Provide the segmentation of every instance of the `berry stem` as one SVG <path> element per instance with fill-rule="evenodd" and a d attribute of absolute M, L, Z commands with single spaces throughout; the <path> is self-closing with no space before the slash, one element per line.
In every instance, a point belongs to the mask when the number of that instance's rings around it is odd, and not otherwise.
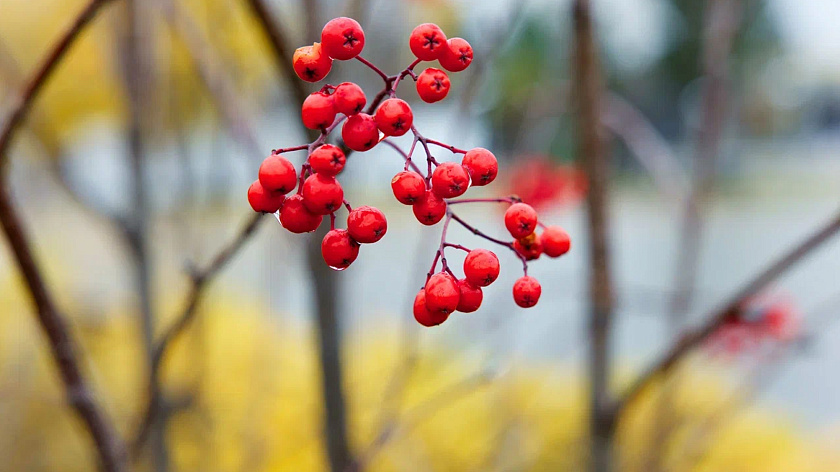
<path fill-rule="evenodd" d="M 330 213 L 330 229 L 333 230 L 335 229 L 335 225 L 336 217 L 335 212 L 331 212 L 333 213 Z"/>
<path fill-rule="evenodd" d="M 380 141 L 390 146 L 394 149 L 403 157 L 406 162 L 405 170 L 407 170 L 410 166 L 416 173 L 421 173 L 419 167 L 411 160 L 410 155 L 406 153 L 395 143 L 389 139 L 387 138 Z"/>
<path fill-rule="evenodd" d="M 457 148 L 451 145 L 446 144 L 436 140 L 426 138 L 426 142 L 445 148 L 451 151 L 452 153 L 465 154 L 467 153 L 467 151 Z"/>
<path fill-rule="evenodd" d="M 420 62 L 420 59 L 416 59 L 405 69 L 401 73 L 396 76 L 392 77 L 393 82 L 390 88 L 389 94 L 392 98 L 396 95 L 396 91 L 400 82 L 406 75 L 410 75 L 413 80 L 417 81 L 417 75 L 413 72 L 413 68 Z"/>
<path fill-rule="evenodd" d="M 508 197 L 490 198 L 458 199 L 460 200 L 447 200 L 448 205 L 454 204 L 471 203 L 507 203 L 511 204 L 522 201 L 519 198 L 512 196 Z"/>
<path fill-rule="evenodd" d="M 347 199 L 343 200 L 343 203 L 348 212 L 351 212 L 352 210 L 352 208 L 348 201 L 346 200 Z"/>
<path fill-rule="evenodd" d="M 278 155 L 284 153 L 302 150 L 309 149 L 307 148 L 311 145 L 309 144 L 303 144 L 305 145 L 294 146 L 292 147 L 276 149 L 272 150 L 272 154 L 274 155 Z"/>
<path fill-rule="evenodd" d="M 527 271 L 528 267 L 526 258 L 516 250 L 512 242 L 506 242 L 488 235 L 482 232 L 473 226 L 469 224 L 455 214 L 448 210 L 447 215 L 459 223 L 466 229 L 470 231 L 474 234 L 487 240 L 510 249 L 522 261 L 524 275 L 527 275 Z"/>
<path fill-rule="evenodd" d="M 470 252 L 472 250 L 462 245 L 455 244 L 446 242 L 444 245 L 446 247 L 451 247 L 453 248 L 462 250 L 466 252 Z"/>
<path fill-rule="evenodd" d="M 360 55 L 357 55 L 356 58 L 359 61 L 364 64 L 378 74 L 386 83 L 386 87 L 390 85 L 391 78 L 387 75 L 378 67 L 369 61 L 364 58 Z"/>

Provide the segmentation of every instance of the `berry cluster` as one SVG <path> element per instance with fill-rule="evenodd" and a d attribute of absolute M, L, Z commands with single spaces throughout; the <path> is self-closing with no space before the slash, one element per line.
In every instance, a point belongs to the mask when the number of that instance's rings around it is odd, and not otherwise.
<path fill-rule="evenodd" d="M 422 61 L 436 61 L 448 72 L 461 72 L 472 63 L 473 51 L 468 42 L 460 38 L 447 38 L 439 26 L 429 23 L 418 25 L 409 36 L 409 48 L 417 59 L 397 75 L 388 75 L 360 55 L 365 45 L 365 34 L 358 22 L 349 18 L 335 18 L 324 26 L 320 43 L 298 48 L 293 55 L 293 68 L 302 81 L 317 82 L 329 75 L 333 61 L 355 59 L 382 77 L 384 87 L 369 104 L 363 90 L 355 83 L 345 82 L 335 86 L 328 84 L 307 97 L 302 106 L 301 119 L 306 128 L 322 131 L 320 136 L 310 144 L 275 150 L 260 166 L 258 178 L 248 190 L 248 200 L 256 212 L 277 213 L 281 226 L 294 233 L 312 232 L 317 228 L 326 214 L 330 216 L 331 228 L 322 241 L 322 255 L 327 265 L 337 270 L 344 270 L 358 257 L 360 245 L 379 241 L 387 232 L 387 221 L 381 210 L 368 206 L 351 208 L 336 177 L 344 169 L 349 153 L 368 151 L 382 142 L 396 150 L 404 160 L 404 168 L 390 181 L 393 194 L 400 203 L 412 206 L 415 217 L 421 224 L 431 226 L 444 220 L 440 243 L 425 284 L 414 300 L 414 316 L 424 326 L 440 325 L 453 311 L 474 312 L 482 305 L 482 288 L 494 282 L 500 274 L 499 259 L 487 249 L 472 249 L 445 240 L 449 224 L 453 220 L 474 234 L 510 250 L 522 260 L 524 274 L 513 286 L 513 298 L 520 307 L 533 307 L 539 300 L 541 288 L 536 279 L 527 275 L 528 262 L 541 256 L 558 257 L 570 250 L 569 235 L 559 227 L 546 227 L 539 222 L 536 211 L 516 197 L 451 200 L 462 195 L 472 186 L 483 186 L 495 181 L 499 165 L 492 152 L 482 148 L 463 150 L 423 136 L 414 125 L 413 113 L 409 104 L 396 96 L 399 83 L 408 76 L 414 81 L 419 97 L 429 104 L 445 99 L 451 86 L 447 73 L 437 68 L 427 68 L 418 75 L 414 70 Z M 451 210 L 453 204 L 493 202 L 510 204 L 503 221 L 514 240 L 505 241 L 492 237 L 473 227 Z M 467 251 L 463 278 L 458 279 L 447 264 L 445 248 Z M 462 156 L 461 162 L 440 162 L 432 155 L 432 145 Z M 303 150 L 309 155 L 298 171 L 284 154 Z M 410 133 L 414 136 L 410 149 L 405 151 L 389 138 Z M 343 206 L 348 210 L 347 229 L 336 229 L 336 214 Z M 426 157 L 425 173 L 412 159 L 419 143 Z M 325 142 L 340 124 L 343 147 Z M 296 194 L 288 196 L 296 188 Z"/>

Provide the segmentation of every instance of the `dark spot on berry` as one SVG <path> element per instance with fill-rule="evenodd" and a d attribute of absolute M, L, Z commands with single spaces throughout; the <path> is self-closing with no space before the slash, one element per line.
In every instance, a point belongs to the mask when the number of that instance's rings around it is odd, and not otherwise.
<path fill-rule="evenodd" d="M 437 91 L 439 91 L 443 88 L 443 84 L 441 80 L 442 79 L 436 78 L 433 84 L 433 87 L 437 89 Z"/>
<path fill-rule="evenodd" d="M 405 125 L 401 118 L 397 118 L 397 119 L 392 125 L 392 127 L 396 130 L 403 130 Z"/>
<path fill-rule="evenodd" d="M 358 103 L 354 109 L 354 113 L 358 113 L 362 110 L 363 106 L 361 103 Z"/>
<path fill-rule="evenodd" d="M 345 38 L 344 45 L 347 46 L 353 47 L 359 40 L 354 36 L 352 32 L 348 32 L 350 33 L 345 33 Z"/>
<path fill-rule="evenodd" d="M 489 273 L 484 279 L 485 284 L 489 284 L 493 282 L 494 280 L 493 278 Z"/>
<path fill-rule="evenodd" d="M 309 68 L 306 68 L 304 73 L 307 77 L 308 78 L 312 78 L 316 77 L 317 71 L 313 69 Z"/>

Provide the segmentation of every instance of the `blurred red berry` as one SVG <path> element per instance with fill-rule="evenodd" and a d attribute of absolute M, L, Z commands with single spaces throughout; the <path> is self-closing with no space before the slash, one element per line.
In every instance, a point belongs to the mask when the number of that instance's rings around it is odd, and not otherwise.
<path fill-rule="evenodd" d="M 465 70 L 471 64 L 473 57 L 473 52 L 472 48 L 468 42 L 461 38 L 452 38 L 446 41 L 445 47 L 441 48 L 440 54 L 438 58 L 439 62 L 444 69 L 453 72 L 457 72 Z"/>
<path fill-rule="evenodd" d="M 365 113 L 358 113 L 348 118 L 342 129 L 342 138 L 346 146 L 355 151 L 367 151 L 374 147 L 379 141 L 379 130 L 373 117 Z"/>
<path fill-rule="evenodd" d="M 447 315 L 456 310 L 460 299 L 460 291 L 458 287 L 457 282 L 451 275 L 445 272 L 439 272 L 431 277 L 425 285 L 425 293 L 427 309 L 432 312 Z"/>
<path fill-rule="evenodd" d="M 515 203 L 507 209 L 504 215 L 504 221 L 506 227 L 514 239 L 520 239 L 530 235 L 535 231 L 537 224 L 537 213 L 530 205 L 523 203 Z"/>
<path fill-rule="evenodd" d="M 387 136 L 402 136 L 411 128 L 413 121 L 413 116 L 412 111 L 408 103 L 403 100 L 396 98 L 391 98 L 384 101 L 379 107 L 375 113 L 374 119 L 380 131 Z"/>
<path fill-rule="evenodd" d="M 325 129 L 331 125 L 335 119 L 336 115 L 333 97 L 323 92 L 316 92 L 309 95 L 304 101 L 302 106 L 301 117 L 304 126 L 310 129 Z"/>
<path fill-rule="evenodd" d="M 316 82 L 321 80 L 329 74 L 332 64 L 332 60 L 322 49 L 321 44 L 316 42 L 311 46 L 304 46 L 297 49 L 293 56 L 293 67 L 298 77 L 307 82 Z"/>
<path fill-rule="evenodd" d="M 363 29 L 357 21 L 353 19 L 345 17 L 340 17 L 333 19 L 326 23 L 321 34 L 321 41 L 324 51 L 332 58 L 339 60 L 348 60 L 353 58 L 360 54 L 364 47 L 365 41 L 365 37 Z"/>
<path fill-rule="evenodd" d="M 302 192 L 303 199 L 303 203 L 310 212 L 321 215 L 325 215 L 336 211 L 343 203 L 343 189 L 335 178 L 321 174 L 313 174 L 304 181 Z"/>
<path fill-rule="evenodd" d="M 445 216 L 447 207 L 446 202 L 428 189 L 423 195 L 420 200 L 413 204 L 413 212 L 418 221 L 425 225 L 430 226 L 436 224 Z"/>
<path fill-rule="evenodd" d="M 385 216 L 379 209 L 369 206 L 361 206 L 350 211 L 347 220 L 347 229 L 351 236 L 359 243 L 374 243 L 380 240 L 386 234 L 387 228 L 387 221 Z"/>
<path fill-rule="evenodd" d="M 297 175 L 293 164 L 287 159 L 279 155 L 271 155 L 262 162 L 259 168 L 258 175 L 259 181 L 263 188 L 272 193 L 286 194 L 292 191 L 295 187 L 297 183 Z"/>
<path fill-rule="evenodd" d="M 514 283 L 513 290 L 513 297 L 516 304 L 521 307 L 526 308 L 534 306 L 538 303 L 541 293 L 541 287 L 539 283 L 535 278 L 528 276 L 523 276 Z"/>
<path fill-rule="evenodd" d="M 545 254 L 550 257 L 555 258 L 564 255 L 570 250 L 571 242 L 570 238 L 567 232 L 561 228 L 556 226 L 550 226 L 545 228 L 541 235 L 542 248 Z"/>
<path fill-rule="evenodd" d="M 336 270 L 341 270 L 345 269 L 355 261 L 358 256 L 360 247 L 358 243 L 349 234 L 345 229 L 333 229 L 326 233 L 322 241 L 321 248 L 322 255 L 324 260 L 328 266 Z"/>
<path fill-rule="evenodd" d="M 578 169 L 572 166 L 555 164 L 545 157 L 516 158 L 513 165 L 508 171 L 509 193 L 519 196 L 522 200 L 538 209 L 546 208 L 553 205 L 568 205 L 576 203 L 582 200 L 586 193 L 587 183 L 585 175 Z"/>
<path fill-rule="evenodd" d="M 313 172 L 327 176 L 334 176 L 341 172 L 345 166 L 346 160 L 344 152 L 337 146 L 329 144 L 324 144 L 313 151 L 309 158 L 309 163 Z"/>
<path fill-rule="evenodd" d="M 442 198 L 453 198 L 464 194 L 467 190 L 470 183 L 470 179 L 468 171 L 461 165 L 453 162 L 446 162 L 437 166 L 432 175 L 431 184 L 432 182 L 432 191 L 438 196 Z"/>
<path fill-rule="evenodd" d="M 366 97 L 362 89 L 356 84 L 352 82 L 344 82 L 336 87 L 333 94 L 335 108 L 337 112 L 342 113 L 347 116 L 351 116 L 362 111 L 366 103 Z"/>
<path fill-rule="evenodd" d="M 395 175 L 391 182 L 392 190 L 396 198 L 401 204 L 412 205 L 418 202 L 425 194 L 426 190 L 425 179 L 418 173 L 411 171 L 404 171 Z"/>
<path fill-rule="evenodd" d="M 265 190 L 258 180 L 252 183 L 248 190 L 248 201 L 254 211 L 264 213 L 274 213 L 281 207 L 285 199 L 285 195 L 278 192 L 272 193 Z"/>
<path fill-rule="evenodd" d="M 424 61 L 431 61 L 437 59 L 445 47 L 446 41 L 446 37 L 440 27 L 432 23 L 424 23 L 414 28 L 409 37 L 409 47 L 413 54 L 418 58 Z"/>
<path fill-rule="evenodd" d="M 498 277 L 500 273 L 500 264 L 496 255 L 491 251 L 484 249 L 474 249 L 469 252 L 464 261 L 463 267 L 466 280 L 471 284 L 477 287 L 486 287 L 495 281 Z"/>
<path fill-rule="evenodd" d="M 460 294 L 459 302 L 457 306 L 456 311 L 467 313 L 475 312 L 481 305 L 483 298 L 483 293 L 480 287 L 473 286 L 470 282 L 465 279 L 461 279 L 457 282 Z"/>
<path fill-rule="evenodd" d="M 427 307 L 425 293 L 425 289 L 421 289 L 416 296 L 413 305 L 413 313 L 417 322 L 426 327 L 430 327 L 438 325 L 446 321 L 449 315 L 444 313 L 430 311 Z"/>
<path fill-rule="evenodd" d="M 287 198 L 280 210 L 279 218 L 281 225 L 289 231 L 297 234 L 315 231 L 322 221 L 323 217 L 309 211 L 303 204 L 303 196 L 296 194 Z"/>
<path fill-rule="evenodd" d="M 498 173 L 498 165 L 497 160 L 493 153 L 486 149 L 482 148 L 473 148 L 466 153 L 463 158 L 462 164 L 469 172 L 473 186 L 484 186 L 494 181 Z"/>
<path fill-rule="evenodd" d="M 434 68 L 426 68 L 418 77 L 416 83 L 416 89 L 418 94 L 423 101 L 429 103 L 433 103 L 444 99 L 447 95 L 451 85 L 448 75 L 442 70 Z"/>

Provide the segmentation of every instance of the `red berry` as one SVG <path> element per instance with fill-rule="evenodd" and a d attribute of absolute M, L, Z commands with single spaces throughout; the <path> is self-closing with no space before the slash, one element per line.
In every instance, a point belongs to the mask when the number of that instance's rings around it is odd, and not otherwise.
<path fill-rule="evenodd" d="M 440 27 L 432 23 L 424 23 L 414 28 L 409 38 L 409 46 L 413 54 L 418 58 L 425 61 L 431 61 L 437 59 L 446 45 L 446 37 Z"/>
<path fill-rule="evenodd" d="M 544 253 L 548 256 L 554 258 L 561 256 L 570 250 L 571 243 L 570 238 L 567 232 L 561 228 L 556 226 L 548 226 L 541 235 L 542 246 Z"/>
<path fill-rule="evenodd" d="M 358 256 L 360 247 L 358 243 L 350 236 L 346 229 L 333 229 L 326 233 L 322 241 L 321 248 L 322 255 L 324 260 L 328 266 L 336 270 L 344 270 L 355 261 Z"/>
<path fill-rule="evenodd" d="M 346 146 L 351 149 L 357 151 L 367 151 L 374 147 L 379 141 L 379 130 L 373 117 L 365 113 L 358 113 L 348 118 L 342 129 L 342 138 Z"/>
<path fill-rule="evenodd" d="M 438 59 L 441 66 L 445 69 L 452 72 L 457 72 L 462 71 L 468 67 L 472 61 L 473 57 L 473 52 L 472 48 L 468 42 L 460 37 L 447 40 L 445 47 L 441 48 Z"/>
<path fill-rule="evenodd" d="M 413 115 L 410 106 L 404 100 L 396 98 L 392 98 L 384 101 L 377 110 L 374 117 L 377 127 L 387 136 L 402 136 L 411 128 L 413 121 Z"/>
<path fill-rule="evenodd" d="M 310 212 L 321 215 L 325 215 L 335 211 L 343 204 L 343 189 L 335 178 L 320 174 L 315 174 L 308 177 L 304 182 L 302 191 L 303 203 Z"/>
<path fill-rule="evenodd" d="M 309 163 L 313 172 L 327 176 L 334 176 L 341 172 L 345 166 L 346 160 L 344 152 L 336 146 L 330 144 L 326 144 L 315 149 L 309 157 Z"/>
<path fill-rule="evenodd" d="M 433 173 L 431 181 L 432 187 L 432 191 L 438 196 L 442 198 L 452 198 L 462 195 L 467 191 L 470 181 L 469 173 L 462 165 L 451 162 L 446 162 L 437 166 Z"/>
<path fill-rule="evenodd" d="M 418 94 L 423 101 L 429 103 L 433 103 L 444 99 L 447 95 L 451 85 L 448 75 L 442 70 L 434 68 L 427 68 L 419 75 L 416 84 L 416 89 Z"/>
<path fill-rule="evenodd" d="M 425 286 L 426 305 L 428 310 L 433 313 L 443 314 L 447 315 L 455 311 L 459 303 L 460 297 L 460 291 L 458 287 L 457 282 L 451 275 L 445 272 L 440 272 L 432 276 L 427 282 Z"/>
<path fill-rule="evenodd" d="M 419 201 L 425 195 L 426 189 L 425 179 L 418 173 L 411 171 L 404 171 L 395 175 L 391 182 L 391 186 L 396 199 L 401 203 L 407 205 L 412 205 Z"/>
<path fill-rule="evenodd" d="M 413 313 L 416 320 L 423 326 L 430 327 L 438 325 L 444 322 L 448 318 L 448 314 L 432 312 L 428 309 L 426 304 L 425 289 L 421 289 L 416 296 L 413 305 Z"/>
<path fill-rule="evenodd" d="M 360 54 L 364 47 L 365 41 L 365 36 L 363 30 L 358 22 L 353 19 L 345 17 L 340 17 L 333 19 L 326 23 L 321 34 L 321 41 L 324 51 L 332 58 L 339 60 L 348 60 L 353 58 Z"/>
<path fill-rule="evenodd" d="M 462 161 L 462 165 L 469 170 L 473 186 L 483 186 L 492 182 L 496 177 L 498 173 L 498 165 L 497 160 L 493 153 L 483 148 L 474 148 L 466 153 Z"/>
<path fill-rule="evenodd" d="M 290 192 L 295 188 L 297 181 L 297 175 L 293 164 L 287 159 L 279 155 L 271 155 L 262 162 L 259 168 L 258 175 L 259 181 L 266 190 L 272 193 L 286 194 Z"/>
<path fill-rule="evenodd" d="M 283 204 L 285 197 L 282 193 L 273 193 L 267 192 L 258 180 L 252 183 L 248 190 L 248 200 L 254 211 L 264 213 L 275 213 Z"/>
<path fill-rule="evenodd" d="M 333 94 L 335 108 L 337 112 L 350 116 L 355 114 L 361 112 L 366 103 L 366 98 L 362 89 L 356 84 L 352 82 L 344 82 L 336 87 Z"/>
<path fill-rule="evenodd" d="M 304 46 L 297 49 L 293 56 L 293 67 L 298 77 L 307 82 L 316 82 L 321 80 L 329 74 L 332 64 L 332 60 L 322 49 L 321 44 L 316 42 L 311 46 Z"/>
<path fill-rule="evenodd" d="M 515 203 L 508 208 L 504 215 L 504 220 L 506 228 L 515 239 L 520 239 L 530 235 L 535 231 L 537 224 L 537 213 L 530 205 L 523 203 Z"/>
<path fill-rule="evenodd" d="M 291 232 L 299 234 L 313 231 L 318 228 L 323 218 L 321 215 L 314 214 L 307 210 L 303 203 L 303 196 L 296 194 L 287 198 L 280 210 L 279 218 L 282 226 Z"/>
<path fill-rule="evenodd" d="M 465 259 L 463 268 L 466 280 L 475 287 L 484 287 L 489 285 L 495 281 L 498 277 L 500 272 L 500 264 L 496 255 L 491 251 L 484 249 L 476 249 L 469 252 Z"/>
<path fill-rule="evenodd" d="M 513 295 L 515 303 L 520 307 L 527 308 L 536 305 L 539 300 L 541 293 L 541 287 L 539 283 L 535 278 L 528 276 L 523 276 L 516 281 L 513 287 Z"/>
<path fill-rule="evenodd" d="M 347 229 L 349 233 L 354 239 L 360 243 L 374 243 L 380 240 L 385 234 L 387 230 L 387 221 L 384 214 L 378 209 L 370 206 L 361 206 L 350 211 L 347 220 Z"/>
<path fill-rule="evenodd" d="M 447 207 L 445 201 L 436 195 L 431 190 L 427 190 L 418 202 L 413 205 L 413 212 L 418 221 L 425 225 L 430 226 L 436 224 L 445 216 Z"/>
<path fill-rule="evenodd" d="M 331 125 L 335 119 L 336 114 L 333 97 L 323 92 L 316 92 L 309 95 L 304 101 L 302 106 L 301 117 L 303 124 L 310 129 L 324 129 Z"/>
<path fill-rule="evenodd" d="M 519 239 L 514 241 L 514 248 L 517 252 L 525 257 L 528 261 L 537 259 L 543 254 L 543 247 L 540 236 L 535 232 L 525 238 Z"/>
<path fill-rule="evenodd" d="M 465 279 L 462 279 L 457 282 L 459 287 L 460 297 L 456 310 L 457 311 L 465 313 L 470 313 L 476 311 L 481 305 L 483 298 L 483 293 L 481 287 L 475 287 Z"/>

